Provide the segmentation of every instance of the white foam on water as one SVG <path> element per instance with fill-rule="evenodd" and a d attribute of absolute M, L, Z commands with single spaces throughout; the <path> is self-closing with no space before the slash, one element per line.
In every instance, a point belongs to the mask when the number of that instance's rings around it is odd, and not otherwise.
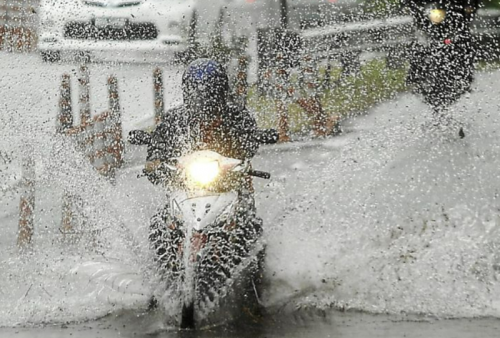
<path fill-rule="evenodd" d="M 381 105 L 372 115 L 359 122 L 363 131 L 330 158 L 313 164 L 315 171 L 306 170 L 292 179 L 284 180 L 276 190 L 285 191 L 276 198 L 274 208 L 263 215 L 272 222 L 268 234 L 268 267 L 271 283 L 265 298 L 269 306 L 309 306 L 350 308 L 379 313 L 413 313 L 444 317 L 499 316 L 500 285 L 498 281 L 500 256 L 500 221 L 498 169 L 500 165 L 500 151 L 498 139 L 499 119 L 494 113 L 498 110 L 496 102 L 474 93 L 471 98 L 478 101 L 461 101 L 453 111 L 455 118 L 464 122 L 467 137 L 461 141 L 458 136 L 458 129 L 438 130 L 429 128 L 430 113 L 411 96 Z M 491 97 L 498 95 L 493 76 L 486 76 L 479 84 L 493 93 Z"/>
<path fill-rule="evenodd" d="M 2 226 L 10 236 L 2 240 L 2 260 L 0 264 L 0 273 L 3 277 L 0 295 L 3 305 L 0 311 L 0 326 L 94 319 L 118 309 L 140 306 L 145 307 L 148 301 L 148 286 L 142 277 L 147 276 L 149 256 L 147 241 L 147 220 L 151 212 L 150 199 L 156 196 L 153 192 L 149 198 L 142 194 L 132 195 L 133 183 L 121 182 L 118 176 L 116 186 L 100 176 L 74 148 L 69 140 L 56 136 L 41 134 L 40 139 L 44 141 L 35 145 L 35 160 L 37 164 L 37 187 L 35 206 L 35 233 L 33 246 L 30 252 L 20 255 L 15 248 L 15 232 L 7 229 L 16 229 L 17 203 L 12 204 L 12 216 L 2 219 Z M 72 195 L 77 195 L 81 204 L 79 212 L 84 216 L 76 226 L 76 234 L 60 235 L 59 230 L 62 215 L 61 204 L 63 190 Z"/>

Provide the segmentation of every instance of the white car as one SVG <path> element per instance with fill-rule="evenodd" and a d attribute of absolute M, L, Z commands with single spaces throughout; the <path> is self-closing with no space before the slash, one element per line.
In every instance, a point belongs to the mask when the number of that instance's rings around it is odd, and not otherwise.
<path fill-rule="evenodd" d="M 146 55 L 153 54 L 168 57 L 185 50 L 187 46 L 188 27 L 194 11 L 194 0 L 41 0 L 40 7 L 40 18 L 38 48 L 44 61 L 56 61 L 60 59 L 63 52 L 78 52 L 90 57 L 93 53 L 104 52 L 132 52 Z"/>

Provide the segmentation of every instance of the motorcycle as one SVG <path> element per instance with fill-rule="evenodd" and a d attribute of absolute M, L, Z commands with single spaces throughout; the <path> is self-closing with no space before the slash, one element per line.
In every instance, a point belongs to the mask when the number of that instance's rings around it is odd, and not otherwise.
<path fill-rule="evenodd" d="M 198 150 L 161 164 L 156 169 L 167 173 L 169 190 L 168 202 L 162 210 L 152 218 L 151 225 L 150 242 L 155 254 L 166 289 L 162 299 L 169 304 L 164 307 L 172 312 L 166 315 L 174 320 L 182 329 L 199 327 L 236 319 L 244 312 L 259 307 L 259 287 L 262 281 L 262 266 L 265 253 L 265 246 L 262 241 L 262 220 L 256 216 L 250 176 L 270 179 L 270 173 L 253 170 L 250 161 L 229 158 L 209 150 Z M 268 144 L 277 142 L 278 136 L 275 130 L 260 130 L 255 137 L 260 144 Z M 142 131 L 132 131 L 128 142 L 144 145 L 150 142 L 150 135 Z"/>
<path fill-rule="evenodd" d="M 414 85 L 414 91 L 423 96 L 425 102 L 432 108 L 434 116 L 441 122 L 446 118 L 446 110 L 463 95 L 471 90 L 471 85 L 474 79 L 474 61 L 475 55 L 472 36 L 469 25 L 477 8 L 475 1 L 465 0 L 461 4 L 457 1 L 442 1 L 423 1 L 411 8 L 420 32 L 419 41 L 414 48 L 407 80 L 408 85 Z M 461 127 L 459 132 L 460 138 L 466 135 Z"/>

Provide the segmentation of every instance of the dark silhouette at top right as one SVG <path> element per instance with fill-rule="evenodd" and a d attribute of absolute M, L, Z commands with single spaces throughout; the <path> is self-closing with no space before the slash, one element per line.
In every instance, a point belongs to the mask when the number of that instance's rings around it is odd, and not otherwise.
<path fill-rule="evenodd" d="M 474 62 L 476 55 L 476 47 L 471 33 L 470 24 L 479 6 L 478 0 L 439 0 L 435 1 L 423 0 L 403 0 L 404 4 L 408 7 L 418 29 L 418 41 L 412 50 L 409 73 L 406 81 L 408 86 L 413 87 L 414 92 L 422 95 L 424 100 L 433 110 L 435 116 L 439 118 L 444 116 L 450 106 L 454 103 L 465 93 L 471 90 L 471 85 L 474 79 Z M 464 131 L 460 129 L 460 136 L 464 137 Z"/>

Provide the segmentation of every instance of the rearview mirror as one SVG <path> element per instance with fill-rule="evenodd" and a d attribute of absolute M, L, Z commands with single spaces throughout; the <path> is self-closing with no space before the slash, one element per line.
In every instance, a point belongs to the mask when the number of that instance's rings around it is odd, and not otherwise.
<path fill-rule="evenodd" d="M 151 143 L 151 136 L 149 133 L 142 130 L 133 130 L 129 132 L 128 141 L 130 144 L 137 145 L 147 145 Z"/>

